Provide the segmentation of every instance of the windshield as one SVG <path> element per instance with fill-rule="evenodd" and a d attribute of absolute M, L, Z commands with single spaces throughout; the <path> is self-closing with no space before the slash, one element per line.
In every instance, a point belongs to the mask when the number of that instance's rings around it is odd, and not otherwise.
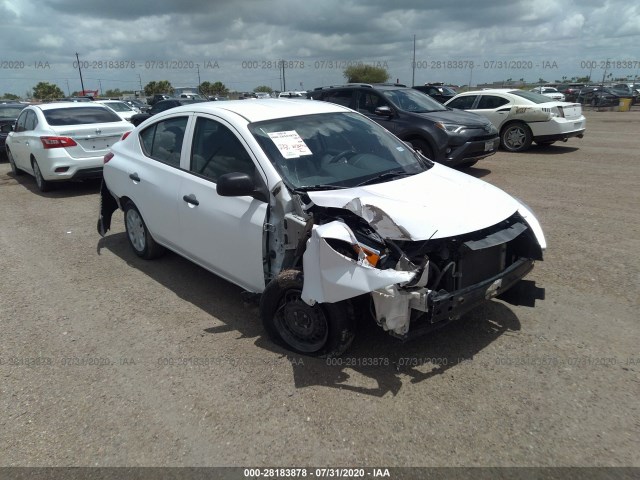
<path fill-rule="evenodd" d="M 448 110 L 443 105 L 430 97 L 429 96 L 415 90 L 407 88 L 408 89 L 386 90 L 382 90 L 381 93 L 398 109 L 410 112 L 419 113 L 423 113 L 437 111 L 443 111 Z"/>
<path fill-rule="evenodd" d="M 554 100 L 549 97 L 537 93 L 521 90 L 513 90 L 508 93 L 519 96 L 528 100 L 534 103 L 539 104 L 553 102 Z"/>
<path fill-rule="evenodd" d="M 25 106 L 18 106 L 14 107 L 8 107 L 0 108 L 0 118 L 5 119 L 16 119 L 24 107 Z"/>
<path fill-rule="evenodd" d="M 347 188 L 367 183 L 376 183 L 422 172 L 431 167 L 431 162 L 413 151 L 405 144 L 382 127 L 356 113 L 328 113 L 258 122 L 248 127 L 286 184 L 291 189 L 309 190 L 314 189 Z"/>

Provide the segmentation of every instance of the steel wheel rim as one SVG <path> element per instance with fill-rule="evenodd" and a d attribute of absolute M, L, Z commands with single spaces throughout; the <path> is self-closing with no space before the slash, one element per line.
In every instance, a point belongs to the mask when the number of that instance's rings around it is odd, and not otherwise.
<path fill-rule="evenodd" d="M 522 127 L 511 127 L 507 132 L 506 139 L 506 143 L 509 148 L 516 149 L 521 148 L 525 144 L 526 135 Z"/>
<path fill-rule="evenodd" d="M 145 230 L 143 222 L 141 217 L 137 211 L 133 209 L 129 209 L 126 214 L 126 224 L 128 236 L 131 243 L 137 252 L 143 252 L 146 244 Z"/>
<path fill-rule="evenodd" d="M 301 290 L 290 290 L 284 295 L 274 316 L 274 321 L 277 331 L 286 343 L 301 352 L 310 353 L 320 350 L 326 343 L 329 334 L 328 321 L 322 308 L 317 305 L 311 307 L 300 298 Z"/>

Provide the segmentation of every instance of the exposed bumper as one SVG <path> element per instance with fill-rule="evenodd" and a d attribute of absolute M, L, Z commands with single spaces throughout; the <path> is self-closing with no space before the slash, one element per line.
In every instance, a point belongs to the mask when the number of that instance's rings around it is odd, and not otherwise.
<path fill-rule="evenodd" d="M 499 274 L 466 288 L 450 293 L 440 293 L 423 289 L 408 291 L 398 289 L 395 285 L 387 288 L 372 292 L 373 300 L 376 307 L 376 320 L 393 335 L 403 339 L 408 339 L 424 334 L 458 319 L 464 314 L 481 304 L 505 292 L 529 273 L 533 268 L 534 264 L 533 260 L 524 258 L 517 261 Z M 409 326 L 409 321 L 413 309 L 423 313 L 418 321 Z"/>

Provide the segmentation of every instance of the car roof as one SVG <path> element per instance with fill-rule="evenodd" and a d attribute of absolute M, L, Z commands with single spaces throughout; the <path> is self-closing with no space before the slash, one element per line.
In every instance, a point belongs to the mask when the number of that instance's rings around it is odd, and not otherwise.
<path fill-rule="evenodd" d="M 177 107 L 171 112 L 187 111 L 194 112 L 215 114 L 222 111 L 233 113 L 244 118 L 249 122 L 257 122 L 265 120 L 324 113 L 351 112 L 350 109 L 328 102 L 324 102 L 276 99 L 257 99 L 250 102 L 238 100 L 227 101 L 222 103 L 214 102 L 203 102 Z"/>

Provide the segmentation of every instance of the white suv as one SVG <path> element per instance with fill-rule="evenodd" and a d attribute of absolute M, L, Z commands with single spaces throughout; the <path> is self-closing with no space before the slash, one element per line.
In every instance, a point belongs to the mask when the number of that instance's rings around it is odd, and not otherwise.
<path fill-rule="evenodd" d="M 109 230 L 113 211 L 122 208 L 128 240 L 137 255 L 151 260 L 167 247 L 252 293 L 261 294 L 260 309 L 265 329 L 274 340 L 295 351 L 311 355 L 337 355 L 345 351 L 355 335 L 354 312 L 371 312 L 372 322 L 400 339 L 422 334 L 460 317 L 464 312 L 504 292 L 526 275 L 541 258 L 546 244 L 539 223 L 527 206 L 487 183 L 428 160 L 378 124 L 356 112 L 328 102 L 304 102 L 273 99 L 190 104 L 163 112 L 145 121 L 106 155 L 98 230 L 102 236 Z"/>

